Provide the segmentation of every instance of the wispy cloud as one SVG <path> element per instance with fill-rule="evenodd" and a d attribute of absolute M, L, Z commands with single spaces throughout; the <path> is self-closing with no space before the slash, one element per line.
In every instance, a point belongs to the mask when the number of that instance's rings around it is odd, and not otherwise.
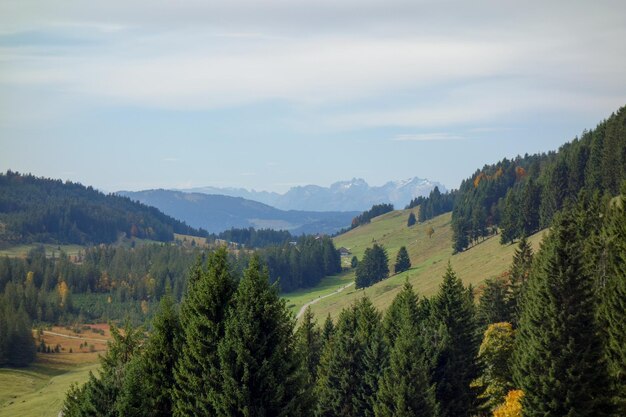
<path fill-rule="evenodd" d="M 467 139 L 463 136 L 454 134 L 446 133 L 422 133 L 418 134 L 403 134 L 397 135 L 390 140 L 395 141 L 441 141 L 458 140 L 462 140 Z"/>

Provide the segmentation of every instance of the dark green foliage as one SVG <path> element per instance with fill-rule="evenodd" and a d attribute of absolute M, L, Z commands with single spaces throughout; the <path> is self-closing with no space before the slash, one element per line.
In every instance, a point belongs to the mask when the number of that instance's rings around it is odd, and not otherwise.
<path fill-rule="evenodd" d="M 409 215 L 407 222 L 407 226 L 410 227 L 416 224 L 417 220 L 415 215 L 412 211 Z"/>
<path fill-rule="evenodd" d="M 609 397 L 610 389 L 602 340 L 599 336 L 592 280 L 584 262 L 583 243 L 587 233 L 578 213 L 568 210 L 558 217 L 538 256 L 529 279 L 524 297 L 516 346 L 515 375 L 515 385 L 524 391 L 523 403 L 524 416 L 595 416 L 600 417 L 610 415 Z"/>
<path fill-rule="evenodd" d="M 385 345 L 380 316 L 368 299 L 364 299 L 341 312 L 332 339 L 326 344 L 321 358 L 316 389 L 318 400 L 315 416 L 339 416 L 343 417 L 372 416 L 379 379 L 386 366 L 387 350 Z"/>
<path fill-rule="evenodd" d="M 262 270 L 257 258 L 253 257 L 233 298 L 233 306 L 228 313 L 224 328 L 224 336 L 218 347 L 221 380 L 219 393 L 214 404 L 218 415 L 226 417 L 245 416 L 308 416 L 310 411 L 305 407 L 310 403 L 303 398 L 307 391 L 305 387 L 305 377 L 295 349 L 295 341 L 293 335 L 294 321 L 283 300 L 279 298 L 277 288 L 270 285 L 267 271 Z"/>
<path fill-rule="evenodd" d="M 181 307 L 180 321 L 183 331 L 182 346 L 175 370 L 176 387 L 174 391 L 174 416 L 196 416 L 215 415 L 216 407 L 219 402 L 218 395 L 221 391 L 222 383 L 217 349 L 218 343 L 224 336 L 224 322 L 236 285 L 235 280 L 231 273 L 228 263 L 226 250 L 223 248 L 208 257 L 206 268 L 198 264 L 190 277 L 188 292 Z"/>
<path fill-rule="evenodd" d="M 217 237 L 224 240 L 244 245 L 249 248 L 261 248 L 271 246 L 279 246 L 297 239 L 285 230 L 261 229 L 255 229 L 251 227 L 250 228 L 244 229 L 233 228 L 229 230 L 219 233 Z"/>
<path fill-rule="evenodd" d="M 388 346 L 393 346 L 403 324 L 407 320 L 417 326 L 424 318 L 421 314 L 418 304 L 418 297 L 415 293 L 412 286 L 406 281 L 401 291 L 394 298 L 391 305 L 387 310 L 383 322 L 384 332 Z"/>
<path fill-rule="evenodd" d="M 509 316 L 507 320 L 499 320 L 509 322 L 516 328 L 519 322 L 520 305 L 532 267 L 533 257 L 532 247 L 523 235 L 515 251 L 512 264 L 509 270 L 508 279 L 509 277 L 507 300 L 508 312 Z"/>
<path fill-rule="evenodd" d="M 471 291 L 465 288 L 449 264 L 438 293 L 433 301 L 433 316 L 435 320 L 443 329 L 443 339 L 435 354 L 433 374 L 433 381 L 436 385 L 436 397 L 440 407 L 440 416 L 445 417 L 460 417 L 473 415 L 476 400 L 475 394 L 470 387 L 470 382 L 477 377 L 477 367 L 475 361 L 478 349 L 477 331 L 474 308 Z"/>
<path fill-rule="evenodd" d="M 454 203 L 456 196 L 456 191 L 452 191 L 442 195 L 439 189 L 440 188 L 436 187 L 430 192 L 428 197 L 423 197 L 421 196 L 413 199 L 407 207 L 408 209 L 420 206 L 419 207 L 418 218 L 420 222 L 426 221 L 442 214 L 453 210 Z"/>
<path fill-rule="evenodd" d="M 355 256 L 353 256 L 351 260 L 351 266 L 352 268 L 356 268 L 358 265 L 358 258 Z"/>
<path fill-rule="evenodd" d="M 483 330 L 490 324 L 510 321 L 512 314 L 512 307 L 509 298 L 510 286 L 508 281 L 504 277 L 485 280 L 477 309 L 477 320 Z"/>
<path fill-rule="evenodd" d="M 321 339 L 323 343 L 323 347 L 322 348 L 330 341 L 334 333 L 335 329 L 335 327 L 331 317 L 329 313 L 326 319 L 325 318 L 324 324 L 321 331 Z"/>
<path fill-rule="evenodd" d="M 481 234 L 481 230 L 494 233 L 499 225 L 503 232 L 502 242 L 507 243 L 549 226 L 554 216 L 563 206 L 567 199 L 576 199 L 581 190 L 617 195 L 621 181 L 626 180 L 626 107 L 622 107 L 593 130 L 583 132 L 582 136 L 564 145 L 556 152 L 519 156 L 512 160 L 506 159 L 477 171 L 469 178 L 463 181 L 458 191 L 453 212 L 453 247 L 456 253 L 464 250 Z"/>
<path fill-rule="evenodd" d="M 324 276 L 332 275 L 341 271 L 341 258 L 332 241 L 329 237 L 318 238 L 313 236 L 302 236 L 295 245 L 288 243 L 281 246 L 274 246 L 261 249 L 257 253 L 268 266 L 271 282 L 278 281 L 282 292 L 289 292 L 301 288 L 308 288 L 317 285 Z"/>
<path fill-rule="evenodd" d="M 297 350 L 304 365 L 307 375 L 307 386 L 314 386 L 317 375 L 317 370 L 323 345 L 322 334 L 315 320 L 310 307 L 307 307 L 302 317 L 301 322 L 296 332 L 296 336 Z"/>
<path fill-rule="evenodd" d="M 389 269 L 388 265 L 389 261 L 387 253 L 383 246 L 376 243 L 371 248 L 367 248 L 362 259 L 357 266 L 355 275 L 356 289 L 364 288 L 372 285 L 387 277 L 389 273 Z"/>
<path fill-rule="evenodd" d="M 126 376 L 117 406 L 119 414 L 125 416 L 166 417 L 172 415 L 173 405 L 173 391 L 175 383 L 174 370 L 177 361 L 180 348 L 180 340 L 182 331 L 178 315 L 171 295 L 167 295 L 161 299 L 159 310 L 153 321 L 153 330 L 148 341 L 140 355 L 136 355 L 127 367 Z"/>
<path fill-rule="evenodd" d="M 119 397 L 125 383 L 125 379 L 129 370 L 129 363 L 133 362 L 137 356 L 143 340 L 143 332 L 139 329 L 134 329 L 127 320 L 122 332 L 112 324 L 111 331 L 112 341 L 108 343 L 107 353 L 101 359 L 101 369 L 98 376 L 90 373 L 88 382 L 82 387 L 72 387 L 67 394 L 63 408 L 64 416 L 71 417 L 84 417 L 88 416 L 101 417 L 116 417 Z M 137 415 L 137 403 L 133 407 L 129 407 L 133 415 Z M 132 378 L 142 377 L 133 373 Z"/>
<path fill-rule="evenodd" d="M 36 351 L 35 342 L 32 335 L 32 324 L 26 312 L 22 306 L 16 309 L 13 303 L 8 300 L 6 302 L 4 297 L 0 296 L 0 366 L 10 366 L 21 367 L 26 366 L 35 359 Z"/>
<path fill-rule="evenodd" d="M 615 203 L 610 211 L 605 233 L 609 240 L 609 249 L 610 259 L 605 288 L 600 291 L 601 297 L 600 318 L 604 328 L 607 351 L 607 356 L 610 375 L 615 388 L 616 415 L 626 415 L 626 209 L 626 188 L 616 205 Z"/>
<path fill-rule="evenodd" d="M 0 174 L 0 221 L 5 225 L 0 235 L 0 240 L 15 243 L 42 242 L 83 244 L 90 243 L 111 243 L 116 241 L 120 232 L 130 238 L 135 237 L 163 241 L 173 241 L 173 232 L 185 234 L 201 235 L 206 234 L 166 215 L 154 208 L 112 194 L 106 195 L 90 187 L 86 187 L 80 184 L 36 177 L 7 171 L 7 174 Z"/>
<path fill-rule="evenodd" d="M 393 204 L 379 204 L 377 205 L 373 205 L 371 209 L 364 212 L 360 215 L 356 217 L 352 220 L 351 228 L 355 228 L 361 225 L 369 223 L 373 218 L 384 214 L 390 212 L 394 210 Z"/>
<path fill-rule="evenodd" d="M 381 379 L 376 401 L 374 408 L 376 417 L 433 417 L 437 415 L 437 405 L 434 388 L 430 383 L 429 367 L 423 347 L 423 343 L 419 335 L 417 324 L 409 317 L 414 314 L 409 303 L 401 303 L 405 310 L 400 312 L 405 318 L 400 323 L 395 341 L 390 353 L 389 366 L 384 372 Z"/>
<path fill-rule="evenodd" d="M 411 266 L 411 264 L 409 256 L 405 246 L 402 246 L 399 250 L 397 255 L 396 260 L 394 267 L 394 272 L 397 274 L 408 270 Z"/>

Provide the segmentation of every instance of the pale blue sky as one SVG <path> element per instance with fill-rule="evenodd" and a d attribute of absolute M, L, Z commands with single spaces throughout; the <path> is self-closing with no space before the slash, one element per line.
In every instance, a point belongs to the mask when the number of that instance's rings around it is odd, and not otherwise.
<path fill-rule="evenodd" d="M 3 0 L 0 4 L 0 168 L 83 182 L 108 191 L 205 186 L 237 186 L 282 192 L 294 184 L 325 184 L 360 176 L 373 185 L 414 176 L 440 181 L 452 189 L 481 165 L 521 153 L 553 150 L 626 104 L 626 4 L 622 1 L 411 1 L 329 0 L 133 1 Z"/>

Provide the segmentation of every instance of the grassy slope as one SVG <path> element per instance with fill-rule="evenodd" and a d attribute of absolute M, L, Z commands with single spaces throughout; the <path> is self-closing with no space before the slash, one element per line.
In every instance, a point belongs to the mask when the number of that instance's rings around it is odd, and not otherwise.
<path fill-rule="evenodd" d="M 37 353 L 37 360 L 27 368 L 0 368 L 0 417 L 56 417 L 61 409 L 67 391 L 72 383 L 82 384 L 86 382 L 90 371 L 94 372 L 100 367 L 98 356 L 106 350 L 106 340 L 111 339 L 107 324 L 91 325 L 91 327 L 105 330 L 103 335 L 90 331 L 78 333 L 59 327 L 53 327 L 50 331 L 72 337 L 65 337 L 45 333 L 43 339 L 46 344 L 53 346 L 60 344 L 64 350 L 62 353 L 48 354 Z M 85 341 L 96 348 L 94 353 L 88 347 L 78 347 Z M 71 347 L 74 353 L 68 352 Z"/>
<path fill-rule="evenodd" d="M 390 270 L 392 271 L 398 249 L 403 245 L 407 247 L 413 267 L 407 272 L 392 276 L 367 289 L 359 290 L 352 288 L 334 296 L 328 297 L 313 305 L 312 309 L 317 317 L 324 317 L 329 313 L 334 316 L 356 299 L 367 294 L 378 308 L 385 309 L 391 302 L 407 278 L 420 295 L 430 296 L 436 293 L 449 260 L 458 275 L 465 283 L 477 286 L 487 278 L 496 276 L 507 270 L 511 262 L 516 245 L 500 245 L 498 236 L 492 237 L 460 254 L 452 255 L 451 244 L 451 213 L 445 214 L 422 224 L 407 227 L 406 222 L 410 211 L 417 213 L 417 209 L 395 211 L 373 219 L 371 223 L 352 230 L 334 239 L 335 245 L 339 247 L 344 246 L 360 259 L 366 249 L 376 241 L 387 249 L 390 260 Z M 304 292 L 298 294 L 299 306 L 319 296 L 321 292 L 316 288 L 311 291 L 313 296 L 308 298 Z M 354 279 L 353 271 L 343 276 L 341 283 L 329 287 L 327 293 Z M 528 238 L 537 250 L 542 237 L 542 232 Z M 436 230 L 432 238 L 427 237 L 426 230 L 430 225 Z"/>
<path fill-rule="evenodd" d="M 72 383 L 83 383 L 87 380 L 89 371 L 95 371 L 99 365 L 93 364 L 62 368 L 53 367 L 48 364 L 36 364 L 27 368 L 21 369 L 0 369 L 0 417 L 56 417 L 61 409 L 65 394 Z"/>

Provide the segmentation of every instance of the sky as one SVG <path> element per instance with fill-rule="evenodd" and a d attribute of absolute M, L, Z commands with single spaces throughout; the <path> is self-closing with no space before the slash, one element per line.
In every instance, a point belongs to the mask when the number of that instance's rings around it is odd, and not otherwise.
<path fill-rule="evenodd" d="M 373 185 L 416 176 L 443 183 L 448 188 L 455 188 L 478 168 L 506 157 L 553 150 L 605 119 L 626 102 L 626 1 L 556 1 L 288 0 L 110 0 L 99 2 L 79 0 L 1 0 L 0 5 L 0 171 L 11 170 L 76 181 L 107 191 L 209 186 L 236 187 L 283 192 L 291 186 L 309 184 L 326 185 L 358 176 Z"/>

